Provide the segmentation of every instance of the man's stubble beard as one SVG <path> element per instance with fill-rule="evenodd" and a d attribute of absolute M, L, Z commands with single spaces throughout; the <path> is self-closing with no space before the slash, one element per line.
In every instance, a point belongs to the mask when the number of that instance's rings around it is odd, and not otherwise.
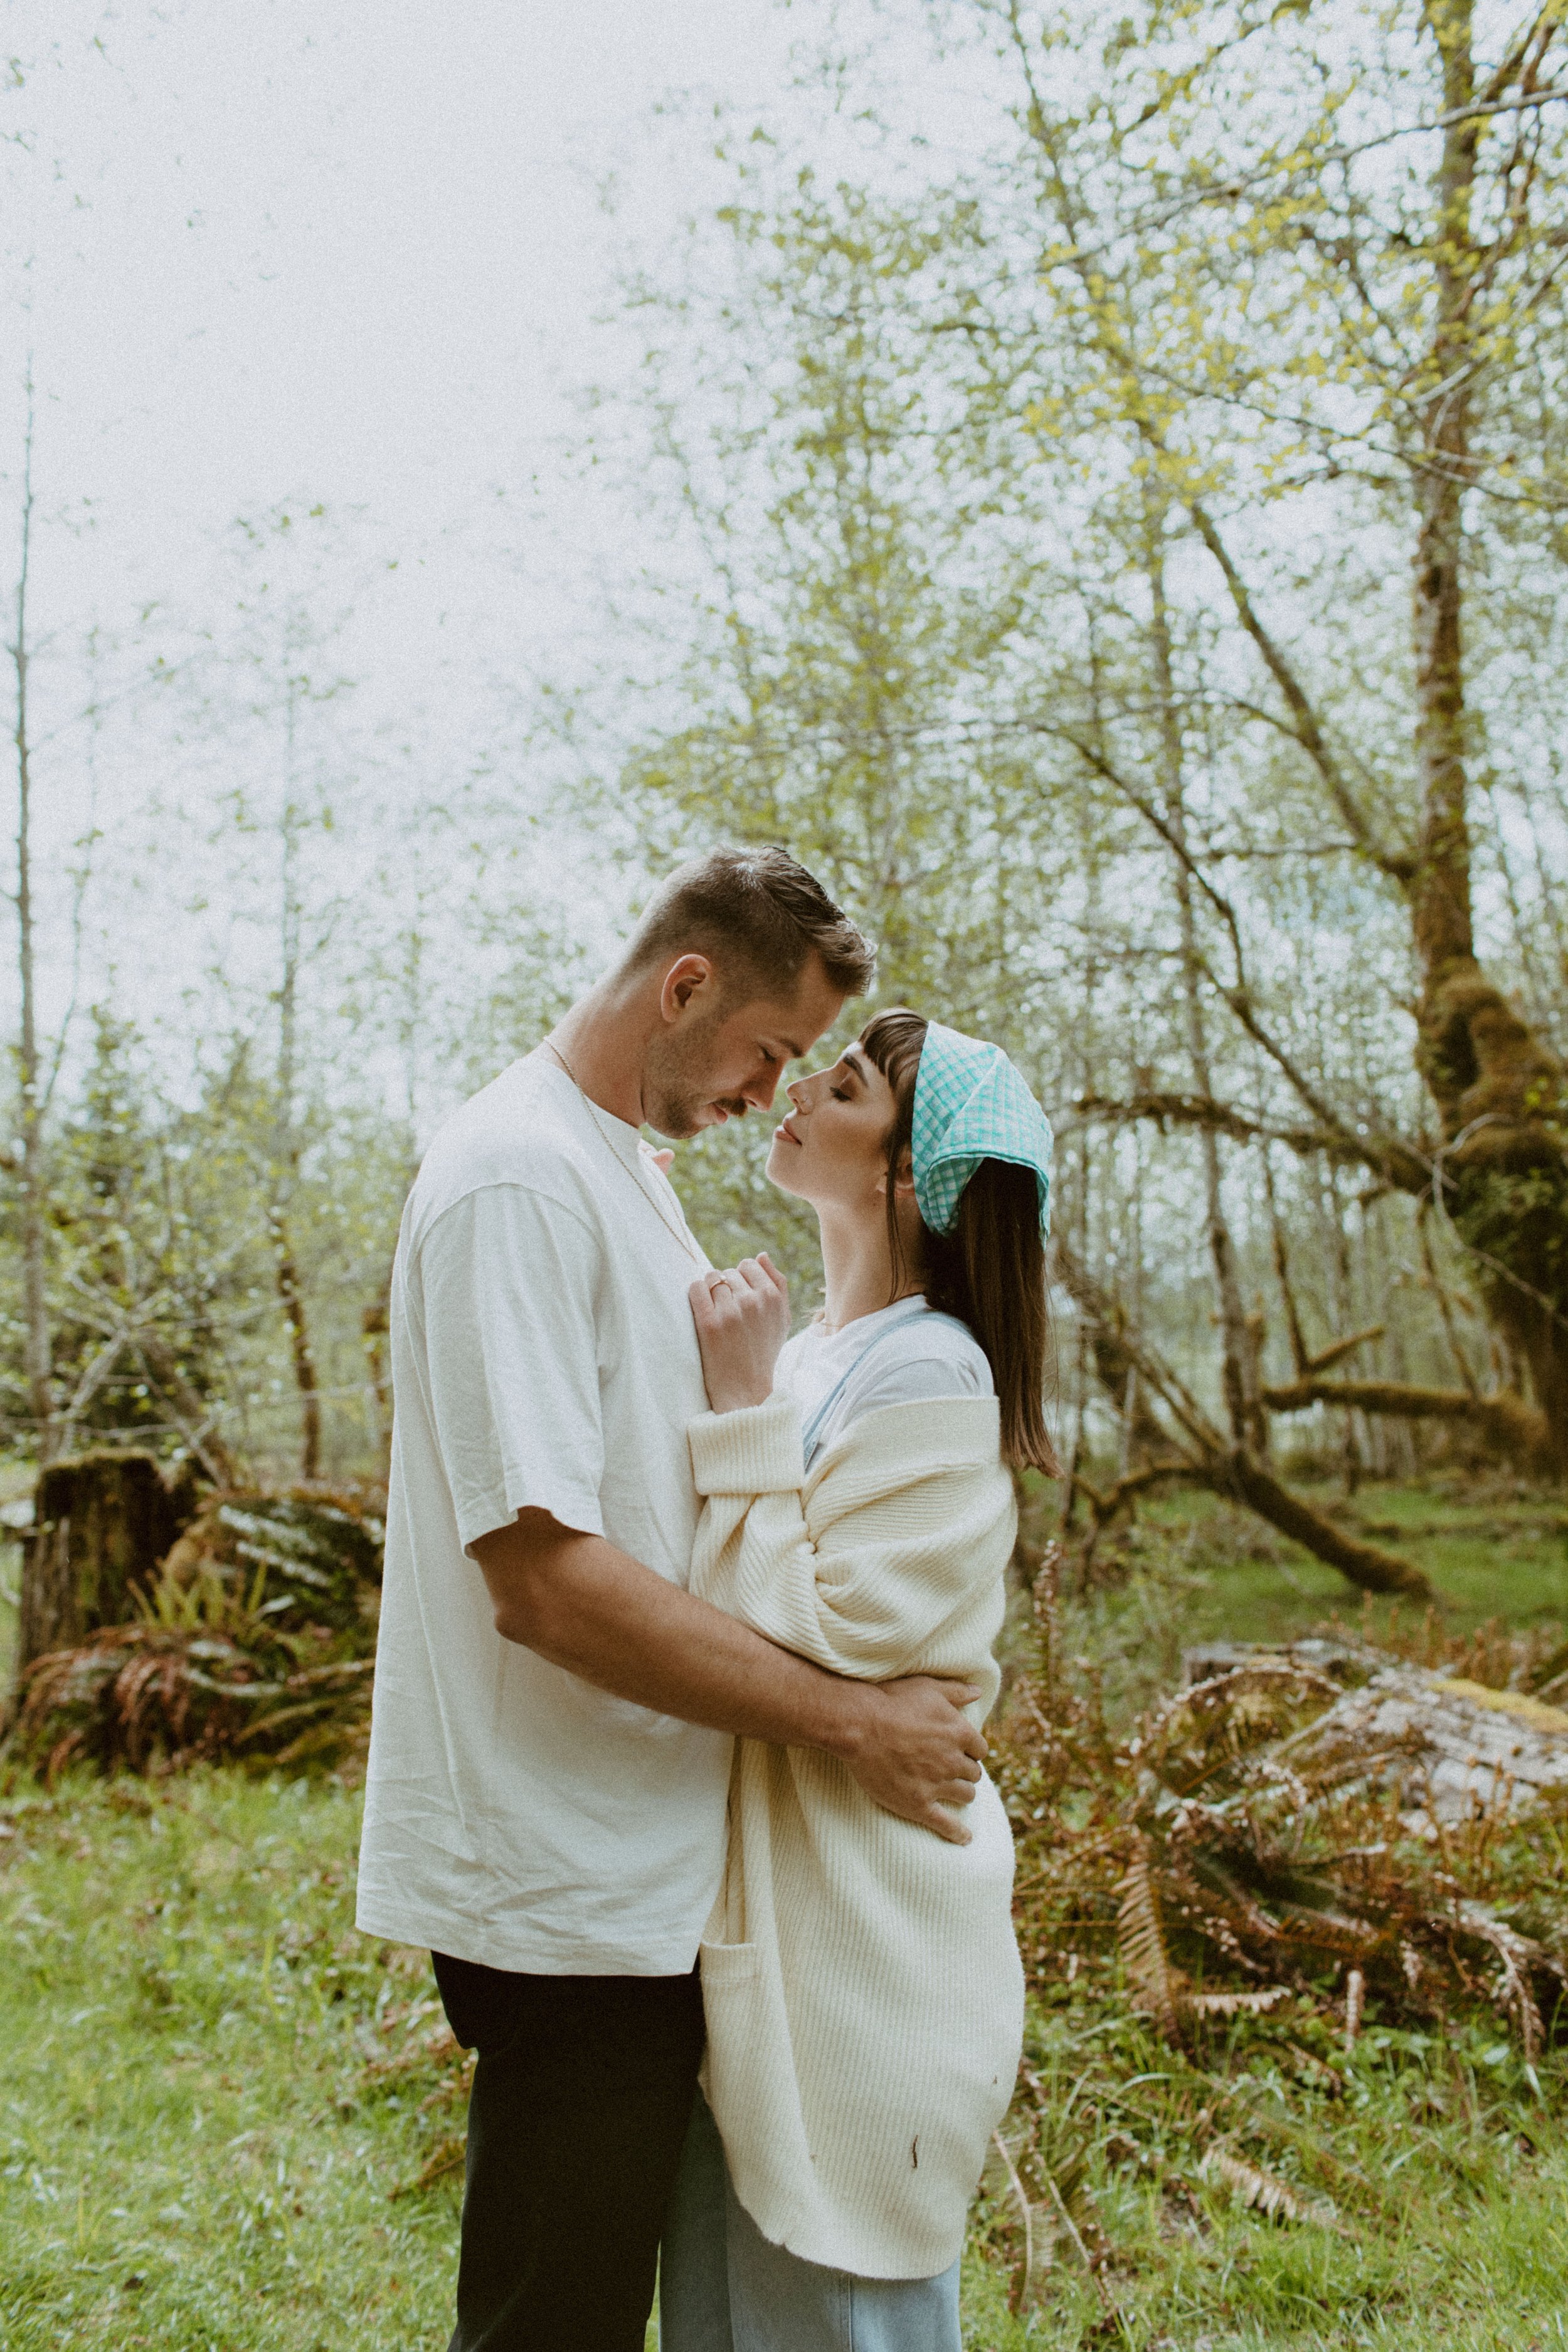
<path fill-rule="evenodd" d="M 685 1038 L 656 1042 L 649 1049 L 642 1077 L 646 1120 L 660 1134 L 676 1140 L 689 1138 L 712 1122 L 703 1117 L 715 1104 L 734 1117 L 743 1116 L 749 1107 L 742 1097 L 715 1095 L 710 1066 L 711 1038 L 725 1014 L 721 1011 Z"/>

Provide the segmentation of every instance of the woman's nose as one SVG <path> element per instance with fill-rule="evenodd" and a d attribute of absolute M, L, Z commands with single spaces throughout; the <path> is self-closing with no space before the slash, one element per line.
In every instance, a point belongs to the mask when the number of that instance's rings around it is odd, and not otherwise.
<path fill-rule="evenodd" d="M 788 1083 L 785 1090 L 794 1109 L 804 1109 L 807 1108 L 805 1098 L 805 1090 L 810 1082 L 807 1078 Z"/>

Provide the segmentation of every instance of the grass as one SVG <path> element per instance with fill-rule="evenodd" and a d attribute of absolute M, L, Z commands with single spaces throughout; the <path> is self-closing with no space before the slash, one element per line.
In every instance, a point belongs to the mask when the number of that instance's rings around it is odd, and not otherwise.
<path fill-rule="evenodd" d="M 162 1785 L 75 1783 L 7 1809 L 0 1877 L 0 2339 L 10 2352 L 68 2347 L 158 2347 L 158 2352 L 409 2351 L 447 2342 L 458 2196 L 450 2178 L 415 2196 L 388 2195 L 420 2173 L 433 2134 L 379 2030 L 433 1990 L 426 1958 L 358 1938 L 350 1923 L 358 1799 L 338 1787 L 207 1772 Z"/>
<path fill-rule="evenodd" d="M 349 1927 L 357 1800 L 340 1787 L 207 1771 L 146 1791 L 137 1783 L 76 1783 L 7 1809 L 0 1893 L 5 1957 L 0 2004 L 0 2339 L 10 2352 L 86 2347 L 183 2352 L 435 2351 L 447 2340 L 457 2230 L 457 2174 L 413 2185 L 453 2153 L 460 2119 L 453 2063 L 433 2051 L 425 1956 L 364 1942 Z M 1055 2175 L 1109 2251 L 1097 2289 L 1064 2230 L 1035 2271 L 1040 2307 L 1016 2318 L 1006 2306 L 1020 2249 L 1012 2192 L 992 2177 L 978 2204 L 966 2283 L 967 2341 L 986 2352 L 1058 2351 L 1096 2339 L 1142 2347 L 1382 2346 L 1407 2352 L 1558 2346 L 1568 2256 L 1568 2160 L 1555 2123 L 1560 2075 L 1543 2069 L 1538 2099 L 1500 2033 L 1483 2023 L 1444 2040 L 1368 2032 L 1353 2063 L 1289 2017 L 1243 2021 L 1210 2051 L 1174 2053 L 1131 2015 L 1112 1964 L 1087 1958 L 1075 1980 L 1033 2021 L 1028 2060 L 1042 2086 L 1043 2144 Z M 1274 2223 L 1238 2208 L 1201 2164 L 1216 2120 L 1226 2143 L 1336 2210 L 1336 2225 Z M 1310 2077 L 1312 2063 L 1342 2077 L 1338 2092 Z M 1214 2116 L 1215 2071 L 1225 2074 L 1227 2105 Z M 1123 2315 L 1106 2336 L 1105 2294 Z"/>
<path fill-rule="evenodd" d="M 436 2352 L 447 2339 L 456 2247 L 462 2069 L 440 2042 L 426 1956 L 365 1942 L 351 1927 L 358 1795 L 342 1783 L 205 1770 L 160 1782 L 69 1780 L 49 1794 L 19 1783 L 0 1808 L 0 2336 L 6 2352 L 93 2347 L 177 2352 Z M 1016 2107 L 1005 2135 L 1037 2201 L 1031 2309 L 1010 2311 L 1023 2251 L 1016 2200 L 998 2161 L 978 2199 L 965 2276 L 965 2338 L 974 2352 L 1059 2352 L 1093 2343 L 1184 2352 L 1365 2347 L 1405 2352 L 1567 2352 L 1568 2177 L 1563 2059 L 1549 2055 L 1533 2087 L 1504 2034 L 1485 2017 L 1425 2037 L 1369 2026 L 1349 2057 L 1321 2020 L 1276 2010 L 1173 2051 L 1133 2015 L 1114 1958 L 1097 1948 L 1069 1966 L 1032 2020 L 1028 2062 L 1039 2086 Z M 1192 1502 L 1148 1515 L 1119 1577 L 1071 1604 L 1072 1636 L 1122 1712 L 1173 1678 L 1184 1643 L 1214 1635 L 1280 1636 L 1346 1606 L 1343 1583 L 1285 1550 L 1260 1557 L 1247 1522 Z M 1444 1593 L 1451 1628 L 1568 1616 L 1568 1568 L 1560 1507 L 1537 1498 L 1379 1489 L 1358 1499 L 1362 1517 L 1418 1526 L 1408 1545 Z M 1305 2220 L 1246 2210 L 1215 2166 L 1218 2156 L 1283 2183 Z M 1092 2273 L 1052 2199 L 1060 2191 Z"/>
<path fill-rule="evenodd" d="M 1234 2023 L 1176 2051 L 1131 2014 L 1113 1964 L 1086 1960 L 1073 1987 L 1060 1987 L 1032 2018 L 1027 2058 L 1040 2084 L 1037 2108 L 1016 2110 L 1007 2133 L 1022 2169 L 1029 2168 L 1018 2143 L 1034 2132 L 1098 2268 L 1093 2278 L 1047 2201 L 1036 2216 L 1035 2309 L 1015 2317 L 1005 2285 L 1022 2273 L 1016 2201 L 998 2166 L 989 2173 L 972 2231 L 970 2340 L 988 2352 L 1063 2352 L 1092 2341 L 1184 2352 L 1277 2347 L 1535 2352 L 1565 2345 L 1563 2282 L 1568 2276 L 1568 2147 L 1562 2131 L 1568 2060 L 1548 2060 L 1532 2085 L 1515 2047 L 1484 2017 L 1432 2035 L 1369 2029 L 1350 2054 L 1319 2020 L 1289 2009 Z M 1247 2207 L 1215 2168 L 1218 2158 L 1287 2191 L 1304 2219 L 1278 2221 Z"/>

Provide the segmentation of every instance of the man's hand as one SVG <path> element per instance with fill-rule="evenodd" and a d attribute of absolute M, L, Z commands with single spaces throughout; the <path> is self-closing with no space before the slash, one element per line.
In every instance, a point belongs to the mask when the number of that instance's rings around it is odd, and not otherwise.
<path fill-rule="evenodd" d="M 923 1675 L 861 1687 L 868 1704 L 865 1721 L 853 1748 L 838 1748 L 858 1785 L 879 1805 L 957 1844 L 969 1843 L 972 1834 L 950 1809 L 972 1803 L 988 1744 L 960 1709 L 982 1695 L 973 1685 Z"/>
<path fill-rule="evenodd" d="M 774 1362 L 789 1331 L 788 1283 L 763 1253 L 731 1269 L 707 1273 L 693 1283 L 689 1291 L 710 1402 L 716 1413 L 764 1403 L 772 1394 Z"/>

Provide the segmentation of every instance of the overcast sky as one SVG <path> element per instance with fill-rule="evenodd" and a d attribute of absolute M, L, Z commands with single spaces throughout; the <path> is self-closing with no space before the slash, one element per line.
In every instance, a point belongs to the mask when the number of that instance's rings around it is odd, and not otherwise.
<path fill-rule="evenodd" d="M 719 185 L 694 93 L 747 114 L 802 113 L 788 91 L 790 47 L 825 16 L 755 0 L 483 0 L 443 12 L 406 0 L 186 1 L 11 0 L 5 45 L 17 62 L 0 115 L 7 283 L 0 386 L 0 595 L 12 593 L 26 355 L 37 393 L 33 610 L 39 841 L 58 885 L 84 820 L 91 764 L 105 832 L 89 921 L 88 993 L 107 982 L 154 1021 L 227 942 L 184 911 L 215 884 L 202 850 L 250 755 L 184 710 L 181 759 L 168 758 L 168 720 L 126 695 L 152 650 L 187 651 L 193 625 L 224 639 L 243 581 L 220 544 L 233 520 L 320 501 L 343 520 L 318 582 L 322 610 L 357 601 L 361 618 L 331 656 L 361 680 L 356 709 L 417 768 L 472 766 L 479 679 L 563 670 L 600 623 L 603 573 L 650 555 L 623 499 L 574 476 L 581 387 L 626 371 L 633 338 L 602 320 L 628 240 L 658 254 Z M 577 848 L 548 876 L 571 898 L 603 903 L 601 879 Z M 54 1001 L 65 988 L 63 887 L 45 897 Z M 917 79 L 931 73 L 919 0 L 910 0 L 909 60 Z M 121 697 L 94 736 L 79 715 L 89 691 Z M 89 688 L 79 650 L 92 625 L 107 648 Z M 173 832 L 156 812 L 178 790 L 187 823 Z M 521 772 L 508 779 L 521 809 L 532 787 Z"/>
<path fill-rule="evenodd" d="M 671 227 L 700 194 L 701 154 L 683 179 L 654 133 L 655 106 L 673 87 L 710 87 L 718 100 L 771 105 L 782 83 L 792 19 L 764 0 L 479 0 L 440 13 L 409 0 L 211 0 L 101 10 L 80 0 L 12 0 L 6 35 L 25 77 L 5 103 L 31 152 L 8 158 L 13 289 L 31 280 L 31 339 L 43 396 L 39 480 L 54 501 L 93 499 L 110 551 L 97 562 L 100 590 L 127 561 L 153 590 L 197 536 L 232 514 L 306 491 L 432 536 L 493 488 L 524 482 L 565 420 L 559 393 L 602 365 L 592 314 L 605 299 L 617 232 L 597 205 L 597 184 L 613 166 L 637 225 L 665 214 Z M 14 378 L 24 332 L 13 310 L 7 336 Z"/>

